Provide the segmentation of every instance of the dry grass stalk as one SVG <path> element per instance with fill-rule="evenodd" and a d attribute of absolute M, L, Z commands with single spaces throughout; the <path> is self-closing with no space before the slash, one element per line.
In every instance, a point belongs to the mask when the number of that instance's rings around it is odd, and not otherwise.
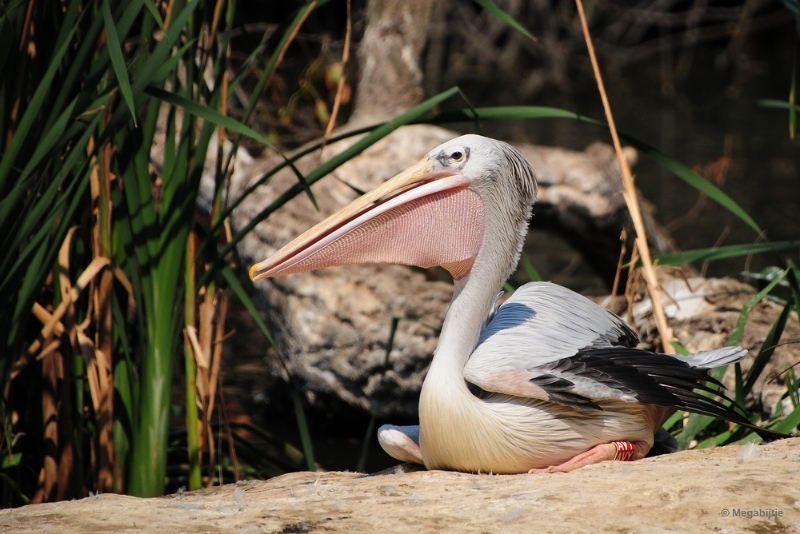
<path fill-rule="evenodd" d="M 165 13 L 163 17 L 164 23 L 164 28 L 169 28 L 171 24 L 174 15 L 174 11 L 176 6 L 176 0 L 162 0 L 162 6 L 166 4 Z"/>
<path fill-rule="evenodd" d="M 196 384 L 198 393 L 197 401 L 202 414 L 200 418 L 199 445 L 201 451 L 208 449 L 208 476 L 206 485 L 210 487 L 214 484 L 216 463 L 216 449 L 212 424 L 216 396 L 219 390 L 219 382 L 224 336 L 224 327 L 227 314 L 227 295 L 223 289 L 212 288 L 202 288 L 200 295 L 202 300 L 199 306 L 199 330 L 191 325 L 186 325 L 185 334 L 195 360 L 197 368 Z M 234 471 L 238 471 L 238 466 L 234 465 Z"/>
<path fill-rule="evenodd" d="M 12 380 L 34 358 L 42 360 L 42 373 L 43 447 L 45 454 L 39 477 L 39 486 L 31 502 L 44 502 L 65 499 L 70 489 L 74 455 L 72 440 L 72 386 L 66 375 L 66 351 L 71 346 L 75 355 L 82 355 L 87 361 L 87 373 L 95 411 L 99 414 L 104 394 L 113 400 L 113 388 L 100 382 L 101 371 L 110 372 L 110 363 L 102 352 L 94 348 L 93 342 L 82 332 L 91 324 L 90 320 L 77 324 L 74 304 L 82 291 L 100 275 L 112 272 L 103 268 L 109 265 L 108 258 L 96 257 L 73 284 L 69 277 L 71 244 L 77 228 L 71 228 L 59 251 L 59 283 L 62 294 L 62 302 L 51 315 L 40 303 L 33 303 L 32 312 L 44 325 L 37 339 L 31 345 L 25 357 L 15 363 L 12 373 Z M 90 298 L 87 316 L 91 318 L 94 301 Z"/>
<path fill-rule="evenodd" d="M 209 387 L 208 400 L 208 412 L 207 419 L 210 426 L 210 418 L 214 409 L 216 394 L 219 384 L 219 377 L 220 373 L 223 344 L 225 319 L 227 314 L 227 305 L 228 307 L 227 295 L 223 289 L 217 289 L 216 294 L 217 318 L 213 325 L 209 324 L 209 330 L 214 329 L 213 348 L 209 345 L 209 352 L 211 355 L 211 361 L 210 372 L 208 380 Z"/>
<path fill-rule="evenodd" d="M 197 378 L 198 400 L 198 404 L 201 410 L 205 410 L 205 400 L 207 396 L 208 388 L 207 379 L 207 370 L 209 366 L 209 360 L 207 356 L 204 352 L 198 336 L 197 328 L 191 325 L 186 325 L 186 335 L 191 346 L 193 355 L 198 369 L 206 372 L 199 372 Z"/>
<path fill-rule="evenodd" d="M 325 130 L 324 139 L 325 143 L 330 136 L 335 126 L 344 91 L 346 79 L 345 72 L 345 68 L 349 60 L 352 28 L 351 21 L 351 0 L 347 0 L 347 13 L 346 32 L 341 64 L 341 73 L 337 85 L 337 89 L 334 101 L 332 112 Z"/>
<path fill-rule="evenodd" d="M 98 282 L 93 283 L 93 295 L 95 331 L 93 370 L 96 374 L 99 387 L 99 397 L 96 415 L 98 434 L 98 471 L 97 490 L 103 492 L 120 491 L 122 487 L 121 473 L 115 455 L 113 435 L 114 418 L 113 413 L 113 371 L 111 358 L 113 353 L 113 335 L 112 298 L 114 274 L 109 268 L 100 273 Z M 93 216 L 92 237 L 93 257 L 111 258 L 111 218 L 112 214 L 111 191 L 112 174 L 111 170 L 112 146 L 106 143 L 101 152 L 100 165 L 95 167 L 90 177 L 91 196 Z M 106 114 L 109 118 L 110 107 Z"/>
<path fill-rule="evenodd" d="M 215 316 L 214 288 L 203 287 L 200 292 L 201 301 L 199 307 L 199 345 L 192 345 L 195 351 L 198 370 L 197 382 L 202 412 L 200 419 L 201 423 L 201 443 L 206 439 L 209 446 L 209 459 L 210 469 L 216 463 L 213 432 L 210 422 L 212 417 L 213 393 L 214 385 L 211 380 L 211 348 L 213 340 L 213 324 Z"/>
<path fill-rule="evenodd" d="M 62 411 L 59 407 L 60 403 L 70 404 L 69 398 L 62 398 L 60 394 L 61 384 L 65 381 L 64 366 L 64 352 L 61 348 L 61 341 L 53 336 L 75 329 L 74 316 L 74 307 L 71 303 L 65 308 L 64 323 L 58 322 L 46 337 L 46 347 L 36 358 L 41 360 L 42 378 L 41 388 L 42 416 L 43 425 L 42 432 L 44 456 L 38 479 L 38 487 L 31 500 L 34 503 L 48 502 L 62 498 L 69 486 L 69 472 L 66 473 L 66 479 L 62 481 L 59 476 L 61 460 L 59 452 L 60 435 L 64 433 L 63 427 L 65 423 L 60 417 Z M 71 287 L 68 275 L 70 245 L 76 229 L 71 229 L 61 247 L 59 254 L 59 279 L 63 295 L 69 295 Z M 46 319 L 48 313 L 39 305 L 39 315 Z M 67 432 L 67 443 L 72 444 L 68 437 L 71 427 Z"/>
<path fill-rule="evenodd" d="M 639 271 L 634 266 L 639 258 L 638 253 L 638 249 L 634 241 L 631 257 L 631 260 L 628 267 L 628 275 L 624 294 L 627 302 L 627 319 L 630 324 L 635 324 L 633 313 L 633 304 L 637 299 L 638 289 L 640 286 L 641 280 L 639 276 Z"/>
<path fill-rule="evenodd" d="M 626 249 L 627 235 L 627 230 L 623 227 L 620 237 L 621 246 L 620 253 L 611 292 L 611 298 L 609 301 L 609 307 L 613 306 L 613 303 L 618 291 L 622 271 L 624 267 L 624 258 L 627 251 Z"/>
<path fill-rule="evenodd" d="M 671 329 L 667 323 L 661 300 L 659 284 L 649 251 L 645 227 L 643 221 L 631 171 L 627 159 L 623 154 L 621 145 L 597 60 L 583 6 L 582 0 L 575 0 L 582 28 L 596 80 L 605 111 L 623 180 L 623 195 L 631 215 L 636 233 L 635 241 L 642 261 L 644 277 L 652 303 L 652 307 L 664 352 L 672 354 L 675 350 L 671 343 L 673 337 Z"/>
<path fill-rule="evenodd" d="M 40 471 L 37 490 L 32 499 L 31 503 L 40 503 L 55 500 L 56 496 L 54 490 L 58 484 L 58 436 L 59 419 L 58 406 L 58 383 L 64 379 L 63 370 L 63 356 L 60 351 L 54 351 L 42 360 L 42 389 L 43 443 L 44 458 Z"/>
<path fill-rule="evenodd" d="M 203 366 L 198 362 L 198 381 L 202 375 L 206 388 L 203 397 L 203 410 L 202 425 L 204 430 L 202 434 L 207 437 L 209 448 L 209 461 L 207 486 L 212 486 L 214 482 L 214 473 L 216 462 L 216 450 L 212 425 L 212 420 L 218 388 L 220 372 L 225 319 L 227 312 L 227 296 L 223 290 L 210 287 L 204 293 L 204 298 L 200 308 L 200 312 L 202 328 L 200 334 L 203 356 L 207 365 Z"/>
<path fill-rule="evenodd" d="M 108 265 L 109 261 L 105 258 L 95 258 L 79 277 L 77 282 L 69 290 L 66 296 L 44 324 L 37 338 L 29 347 L 27 351 L 12 367 L 9 382 L 16 378 L 25 366 L 40 355 L 42 346 L 46 345 L 48 337 L 53 333 L 56 328 L 66 328 L 60 322 L 69 308 L 79 297 L 81 293 L 99 271 Z M 34 305 L 34 310 L 42 307 Z M 43 307 L 37 316 L 42 314 Z"/>
<path fill-rule="evenodd" d="M 221 386 L 221 362 L 224 345 L 224 341 L 228 336 L 225 335 L 225 324 L 228 307 L 228 294 L 223 290 L 218 290 L 218 317 L 215 327 L 215 339 L 214 343 L 211 376 L 211 384 L 213 389 L 210 398 L 210 411 L 213 412 L 215 395 L 215 391 L 218 393 L 220 401 L 220 410 L 222 414 L 228 439 L 228 447 L 235 481 L 240 480 L 240 475 L 234 440 L 227 417 Z"/>

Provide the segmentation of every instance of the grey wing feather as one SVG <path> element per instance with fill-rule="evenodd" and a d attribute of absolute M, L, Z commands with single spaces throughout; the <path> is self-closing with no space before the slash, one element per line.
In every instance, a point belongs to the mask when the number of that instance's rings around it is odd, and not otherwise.
<path fill-rule="evenodd" d="M 626 393 L 587 377 L 567 375 L 572 385 L 567 392 L 563 382 L 551 381 L 548 395 L 541 392 L 542 382 L 555 375 L 546 372 L 547 368 L 558 361 L 575 355 L 582 349 L 622 346 L 628 347 L 638 345 L 638 336 L 622 319 L 573 291 L 548 282 L 537 282 L 523 285 L 497 310 L 482 330 L 478 344 L 465 367 L 464 374 L 468 381 L 488 391 L 552 400 L 554 390 L 562 384 L 560 396 L 569 404 L 575 394 L 589 398 L 612 398 L 627 397 Z M 544 374 L 539 383 L 529 381 Z"/>
<path fill-rule="evenodd" d="M 581 349 L 617 346 L 637 346 L 639 339 L 635 332 L 619 317 L 582 296 L 563 287 L 547 282 L 534 282 L 520 287 L 496 312 L 482 330 L 477 346 L 468 363 L 468 367 L 506 366 L 518 369 L 527 369 L 544 365 L 575 354 Z"/>

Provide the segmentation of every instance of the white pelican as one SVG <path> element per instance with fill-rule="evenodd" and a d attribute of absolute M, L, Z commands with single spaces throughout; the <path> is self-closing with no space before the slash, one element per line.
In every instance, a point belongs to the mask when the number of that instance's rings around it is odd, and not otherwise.
<path fill-rule="evenodd" d="M 635 348 L 639 341 L 635 332 L 617 316 L 572 291 L 550 283 L 530 283 L 518 289 L 501 307 L 495 308 L 500 289 L 517 264 L 537 191 L 534 173 L 526 159 L 511 145 L 475 135 L 465 135 L 436 147 L 424 159 L 315 226 L 249 271 L 253 280 L 339 265 L 382 262 L 446 268 L 454 277 L 454 293 L 420 397 L 418 426 L 383 425 L 377 434 L 384 450 L 396 459 L 424 464 L 427 469 L 446 469 L 473 472 L 522 473 L 544 468 L 564 472 L 605 460 L 634 460 L 644 457 L 654 444 L 654 435 L 675 408 L 720 417 L 752 427 L 746 419 L 714 399 L 695 393 L 695 389 L 710 391 L 707 370 L 741 360 L 747 351 L 735 346 L 682 357 L 650 353 Z M 773 437 L 767 430 L 757 429 L 766 438 Z"/>

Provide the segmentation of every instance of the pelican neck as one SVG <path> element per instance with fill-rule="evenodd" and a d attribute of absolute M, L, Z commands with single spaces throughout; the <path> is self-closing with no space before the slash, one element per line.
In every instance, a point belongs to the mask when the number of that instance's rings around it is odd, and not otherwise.
<path fill-rule="evenodd" d="M 482 324 L 488 316 L 502 282 L 492 281 L 474 269 L 467 276 L 454 282 L 454 293 L 443 323 L 442 329 L 429 373 L 445 372 L 450 373 L 456 372 L 460 375 L 478 341 Z"/>

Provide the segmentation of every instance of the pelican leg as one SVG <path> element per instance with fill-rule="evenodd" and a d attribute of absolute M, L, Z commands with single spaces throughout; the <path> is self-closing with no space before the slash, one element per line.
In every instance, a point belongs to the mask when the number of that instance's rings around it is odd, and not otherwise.
<path fill-rule="evenodd" d="M 560 472 L 564 473 L 572 471 L 588 465 L 610 460 L 625 461 L 630 461 L 637 460 L 646 456 L 651 447 L 648 443 L 641 441 L 632 442 L 626 441 L 608 443 L 600 444 L 587 451 L 576 456 L 568 461 L 556 466 L 551 466 L 545 469 L 532 469 L 528 473 L 536 473 L 545 472 L 549 473 Z"/>
<path fill-rule="evenodd" d="M 419 444 L 419 426 L 399 426 L 386 424 L 381 426 L 378 430 L 378 441 L 385 452 L 394 458 L 401 461 L 423 464 L 422 456 Z"/>

